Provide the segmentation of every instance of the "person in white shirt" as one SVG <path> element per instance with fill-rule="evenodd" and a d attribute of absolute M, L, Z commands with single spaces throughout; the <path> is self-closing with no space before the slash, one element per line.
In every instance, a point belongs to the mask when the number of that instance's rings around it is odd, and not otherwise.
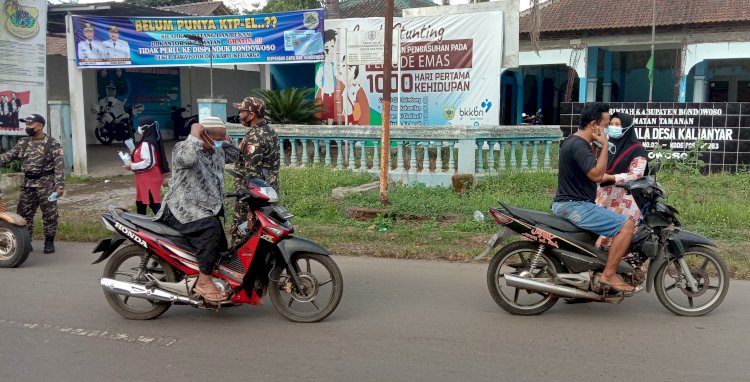
<path fill-rule="evenodd" d="M 130 60 L 131 56 L 129 45 L 126 41 L 119 39 L 119 27 L 112 25 L 108 28 L 110 39 L 104 42 L 103 45 L 106 59 L 115 61 L 122 60 Z"/>
<path fill-rule="evenodd" d="M 141 117 L 138 123 L 138 133 L 141 134 L 141 139 L 132 154 L 132 162 L 122 166 L 135 173 L 136 193 L 136 208 L 138 214 L 146 215 L 149 206 L 155 215 L 159 212 L 161 205 L 161 190 L 164 179 L 164 175 L 170 171 L 161 138 L 158 122 L 149 117 Z"/>
<path fill-rule="evenodd" d="M 91 62 L 92 63 L 96 60 L 104 59 L 104 54 L 101 42 L 94 40 L 94 36 L 95 34 L 93 26 L 88 22 L 83 29 L 85 40 L 79 42 L 77 47 L 78 51 L 78 58 L 83 64 Z"/>
<path fill-rule="evenodd" d="M 124 102 L 119 99 L 115 97 L 116 93 L 116 87 L 114 83 L 110 83 L 106 88 L 107 97 L 101 99 L 98 104 L 101 110 L 105 111 L 111 114 L 114 119 L 114 122 L 120 122 L 130 117 L 130 116 L 126 111 Z"/>

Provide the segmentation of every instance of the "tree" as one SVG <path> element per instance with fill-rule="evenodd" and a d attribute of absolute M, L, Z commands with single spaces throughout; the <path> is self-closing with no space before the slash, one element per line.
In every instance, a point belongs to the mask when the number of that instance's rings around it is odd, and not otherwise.
<path fill-rule="evenodd" d="M 321 4 L 319 0 L 269 0 L 265 6 L 261 8 L 257 3 L 251 5 L 251 9 L 247 9 L 246 13 L 272 13 L 294 11 L 308 9 L 313 9 L 320 8 Z"/>
<path fill-rule="evenodd" d="M 196 0 L 125 0 L 125 3 L 138 6 L 158 8 L 158 7 L 162 7 L 180 5 L 192 3 L 196 3 Z"/>
<path fill-rule="evenodd" d="M 315 124 L 321 122 L 317 119 L 316 114 L 321 112 L 322 108 L 315 100 L 311 99 L 314 93 L 314 88 L 297 88 L 292 87 L 281 90 L 256 90 L 251 92 L 265 101 L 266 107 L 266 118 L 273 123 L 282 124 Z"/>

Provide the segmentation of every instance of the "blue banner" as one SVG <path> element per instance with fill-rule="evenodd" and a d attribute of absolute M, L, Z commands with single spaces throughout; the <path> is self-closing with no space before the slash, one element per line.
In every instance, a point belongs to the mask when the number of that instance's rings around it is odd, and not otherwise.
<path fill-rule="evenodd" d="M 101 112 L 111 113 L 114 118 L 119 118 L 126 114 L 130 115 L 133 129 L 135 130 L 141 117 L 150 117 L 158 122 L 163 135 L 171 137 L 172 133 L 164 133 L 173 129 L 174 124 L 184 122 L 178 109 L 182 107 L 180 96 L 180 85 L 179 68 L 132 68 L 130 69 L 101 69 L 97 71 L 97 107 L 92 110 L 94 118 L 98 118 Z M 182 129 L 184 125 L 177 128 Z"/>
<path fill-rule="evenodd" d="M 323 23 L 323 9 L 271 14 L 194 17 L 103 17 L 73 16 L 76 50 L 76 63 L 79 68 L 178 66 L 220 64 L 252 64 L 318 62 L 324 60 Z"/>

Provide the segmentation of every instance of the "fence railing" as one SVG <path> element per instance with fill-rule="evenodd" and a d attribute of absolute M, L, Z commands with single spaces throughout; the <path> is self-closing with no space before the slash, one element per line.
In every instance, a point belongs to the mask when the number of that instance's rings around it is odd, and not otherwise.
<path fill-rule="evenodd" d="M 423 183 L 427 185 L 450 185 L 452 176 L 456 174 L 469 174 L 479 177 L 510 171 L 538 171 L 551 170 L 556 162 L 555 156 L 557 144 L 562 136 L 559 126 L 495 126 L 467 127 L 423 126 L 417 127 L 395 126 L 391 128 L 390 169 L 390 179 L 408 184 Z M 280 138 L 282 166 L 298 167 L 313 164 L 320 164 L 335 168 L 376 173 L 380 171 L 381 144 L 380 140 L 381 126 L 357 126 L 339 127 L 311 125 L 273 125 Z M 230 125 L 229 133 L 237 142 L 245 136 L 246 128 L 239 125 Z"/>

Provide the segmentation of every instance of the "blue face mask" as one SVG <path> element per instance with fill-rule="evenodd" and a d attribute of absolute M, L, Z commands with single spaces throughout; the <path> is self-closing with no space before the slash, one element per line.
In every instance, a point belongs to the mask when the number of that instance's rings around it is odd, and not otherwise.
<path fill-rule="evenodd" d="M 625 131 L 621 126 L 609 126 L 606 130 L 605 128 L 606 133 L 610 138 L 614 139 L 618 139 L 620 138 L 624 135 Z"/>
<path fill-rule="evenodd" d="M 217 149 L 222 147 L 223 145 L 223 141 L 214 141 L 214 147 L 217 148 Z"/>

